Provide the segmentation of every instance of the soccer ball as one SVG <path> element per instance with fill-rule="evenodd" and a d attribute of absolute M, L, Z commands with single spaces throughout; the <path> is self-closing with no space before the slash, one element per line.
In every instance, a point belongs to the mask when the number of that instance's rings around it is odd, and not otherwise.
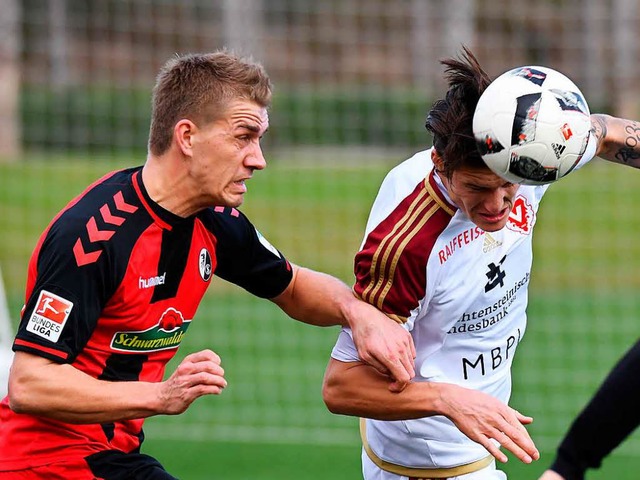
<path fill-rule="evenodd" d="M 552 69 L 539 66 L 524 66 L 507 71 L 495 79 L 482 94 L 476 107 L 473 119 L 473 133 L 483 160 L 492 171 L 510 182 L 529 185 L 539 185 L 553 182 L 567 175 L 579 162 L 586 149 L 591 128 L 589 107 L 577 86 L 566 76 Z"/>

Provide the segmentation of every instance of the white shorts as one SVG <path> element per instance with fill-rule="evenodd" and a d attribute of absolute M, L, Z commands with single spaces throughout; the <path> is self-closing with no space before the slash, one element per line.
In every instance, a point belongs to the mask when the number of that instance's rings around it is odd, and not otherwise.
<path fill-rule="evenodd" d="M 381 469 L 375 464 L 371 460 L 363 449 L 362 456 L 363 478 L 366 480 L 409 480 L 409 477 L 394 474 Z M 477 471 L 463 475 L 441 480 L 508 480 L 505 473 L 496 469 L 495 462 L 492 462 L 490 465 Z"/>

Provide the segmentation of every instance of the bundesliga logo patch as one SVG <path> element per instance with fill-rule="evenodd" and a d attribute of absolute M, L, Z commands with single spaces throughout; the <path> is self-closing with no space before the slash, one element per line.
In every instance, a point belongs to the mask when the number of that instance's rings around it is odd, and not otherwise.
<path fill-rule="evenodd" d="M 30 318 L 26 327 L 28 331 L 54 342 L 58 341 L 61 332 L 69 316 L 73 306 L 72 302 L 45 290 L 41 290 L 36 306 Z"/>

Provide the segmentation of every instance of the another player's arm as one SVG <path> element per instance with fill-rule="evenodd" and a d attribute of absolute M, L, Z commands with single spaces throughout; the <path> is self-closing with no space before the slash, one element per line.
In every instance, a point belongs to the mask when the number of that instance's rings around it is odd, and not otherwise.
<path fill-rule="evenodd" d="M 598 142 L 596 151 L 596 155 L 606 160 L 622 164 L 631 166 L 635 168 L 640 168 L 640 124 L 635 121 L 611 116 L 603 114 L 591 114 L 592 132 L 595 136 Z"/>
<path fill-rule="evenodd" d="M 360 362 L 342 362 L 332 358 L 326 371 L 323 386 L 323 398 L 330 411 L 334 413 L 384 420 L 412 419 L 435 415 L 444 415 L 454 422 L 461 432 L 484 447 L 499 461 L 506 462 L 507 458 L 491 440 L 497 440 L 499 444 L 511 452 L 523 462 L 528 463 L 539 458 L 539 454 L 523 424 L 531 423 L 532 418 L 525 416 L 494 398 L 482 392 L 465 388 L 452 384 L 428 382 L 411 382 L 401 393 L 392 393 L 386 388 L 385 377 L 370 367 Z"/>
<path fill-rule="evenodd" d="M 205 394 L 219 394 L 226 385 L 219 357 L 209 349 L 186 356 L 167 381 L 156 383 L 133 381 L 113 382 L 95 379 L 69 364 L 60 364 L 34 354 L 18 351 L 15 355 L 9 378 L 9 405 L 15 412 L 32 414 L 71 423 L 100 423 L 147 417 L 159 414 L 179 414 L 186 410 L 195 399 Z"/>
<path fill-rule="evenodd" d="M 341 325 L 348 326 L 352 329 L 356 346 L 361 359 L 374 367 L 381 373 L 389 374 L 395 381 L 390 385 L 386 376 L 386 386 L 394 391 L 402 390 L 415 374 L 414 367 L 415 349 L 411 335 L 403 328 L 374 307 L 358 299 L 347 285 L 332 276 L 305 268 L 293 265 L 293 278 L 286 290 L 277 297 L 272 300 L 293 318 L 303 322 L 319 326 Z"/>
<path fill-rule="evenodd" d="M 576 418 L 558 448 L 556 457 L 550 468 L 539 480 L 558 480 L 584 478 L 586 470 L 599 468 L 602 461 L 630 435 L 640 424 L 640 412 L 637 407 L 637 400 L 640 395 L 640 378 L 637 374 L 640 363 L 640 341 L 637 341 L 615 365 L 589 402 Z"/>

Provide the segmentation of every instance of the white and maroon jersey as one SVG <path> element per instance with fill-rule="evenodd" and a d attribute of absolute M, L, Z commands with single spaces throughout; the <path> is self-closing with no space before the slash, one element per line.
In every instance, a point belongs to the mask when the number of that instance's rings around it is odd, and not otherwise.
<path fill-rule="evenodd" d="M 434 170 L 429 149 L 419 153 L 393 169 L 384 180 L 370 214 L 363 243 L 355 259 L 355 294 L 405 325 L 412 335 L 417 350 L 415 382 L 445 382 L 483 391 L 507 403 L 511 392 L 510 369 L 516 349 L 525 332 L 527 322 L 526 309 L 532 262 L 532 234 L 539 204 L 547 186 L 520 186 L 506 226 L 498 232 L 484 232 L 452 203 Z M 465 436 L 444 415 L 403 421 L 366 420 L 366 441 L 373 452 L 384 461 L 408 467 L 425 468 L 448 468 L 476 461 L 489 455 L 485 449 Z M 346 362 L 359 360 L 349 329 L 344 328 L 332 352 L 332 358 Z M 581 163 L 586 163 L 593 155 L 586 156 Z"/>

